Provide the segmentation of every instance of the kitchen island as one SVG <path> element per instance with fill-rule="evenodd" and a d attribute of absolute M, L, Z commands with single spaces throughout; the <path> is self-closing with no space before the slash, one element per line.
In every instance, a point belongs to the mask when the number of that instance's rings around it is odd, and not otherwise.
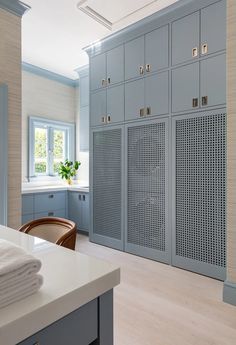
<path fill-rule="evenodd" d="M 44 279 L 44 284 L 37 293 L 4 308 L 0 309 L 0 345 L 10 345 L 55 345 L 90 345 L 113 345 L 113 288 L 120 283 L 120 269 L 113 265 L 62 247 L 0 225 L 0 238 L 7 240 L 23 248 L 42 261 L 42 267 L 40 271 Z"/>

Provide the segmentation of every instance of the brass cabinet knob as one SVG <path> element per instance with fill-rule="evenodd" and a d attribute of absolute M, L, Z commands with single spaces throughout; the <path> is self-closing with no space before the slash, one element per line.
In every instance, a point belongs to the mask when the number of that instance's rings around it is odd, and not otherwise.
<path fill-rule="evenodd" d="M 142 108 L 141 107 L 139 115 L 140 117 L 144 117 L 145 115 L 145 110 L 146 109 Z"/>
<path fill-rule="evenodd" d="M 151 107 L 149 107 L 151 106 L 147 107 L 146 112 L 147 115 L 151 115 Z"/>
<path fill-rule="evenodd" d="M 144 68 L 145 67 L 141 66 L 139 68 L 140 75 L 143 75 L 144 73 Z"/>
<path fill-rule="evenodd" d="M 198 107 L 198 98 L 193 98 L 192 101 L 192 107 L 194 108 Z"/>
<path fill-rule="evenodd" d="M 101 122 L 102 124 L 106 124 L 106 116 L 102 116 L 101 118 Z"/>
<path fill-rule="evenodd" d="M 107 84 L 110 84 L 111 82 L 111 78 L 109 76 L 107 79 Z"/>
<path fill-rule="evenodd" d="M 110 123 L 111 121 L 111 115 L 107 115 L 107 123 Z"/>
<path fill-rule="evenodd" d="M 195 46 L 192 50 L 192 57 L 194 57 L 194 58 L 198 56 L 198 48 L 196 47 Z"/>
<path fill-rule="evenodd" d="M 204 106 L 208 105 L 208 96 L 203 96 L 202 99 L 202 106 Z"/>
<path fill-rule="evenodd" d="M 101 82 L 102 86 L 106 86 L 106 80 L 104 79 L 103 78 Z"/>
<path fill-rule="evenodd" d="M 145 69 L 146 67 L 146 72 L 150 72 L 151 70 L 151 65 L 150 64 L 146 64 Z"/>
<path fill-rule="evenodd" d="M 202 55 L 204 55 L 208 53 L 208 45 L 209 44 L 205 43 L 201 45 L 203 46 L 202 47 L 201 51 Z"/>

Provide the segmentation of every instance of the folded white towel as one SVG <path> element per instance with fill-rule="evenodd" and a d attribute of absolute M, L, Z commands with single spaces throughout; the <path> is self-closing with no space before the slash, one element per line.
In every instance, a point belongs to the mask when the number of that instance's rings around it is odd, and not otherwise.
<path fill-rule="evenodd" d="M 33 274 L 37 273 L 41 267 L 41 261 L 30 254 L 26 252 L 21 248 L 15 245 L 10 242 L 0 239 L 0 287 L 4 287 L 5 284 L 13 284 L 21 279 L 29 277 Z"/>
<path fill-rule="evenodd" d="M 22 281 L 16 285 L 11 285 L 8 289 L 4 289 L 0 291 L 0 308 L 2 308 L 10 304 L 20 300 L 29 296 L 33 294 L 39 290 L 43 283 L 43 278 L 41 275 L 37 274 L 33 274 L 32 276 Z"/>

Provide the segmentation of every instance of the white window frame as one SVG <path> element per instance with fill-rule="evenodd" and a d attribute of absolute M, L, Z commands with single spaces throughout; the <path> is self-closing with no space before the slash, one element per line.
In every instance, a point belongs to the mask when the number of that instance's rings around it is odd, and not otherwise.
<path fill-rule="evenodd" d="M 75 156 L 75 124 L 59 121 L 51 120 L 39 117 L 29 116 L 28 124 L 29 128 L 28 158 L 28 180 L 31 181 L 43 179 L 59 179 L 58 175 L 53 173 L 53 154 L 52 156 L 53 148 L 53 130 L 61 130 L 65 131 L 65 146 L 66 158 L 74 162 Z M 35 128 L 46 128 L 48 132 L 47 163 L 47 170 L 45 174 L 35 174 L 35 159 L 34 155 L 35 149 Z"/>

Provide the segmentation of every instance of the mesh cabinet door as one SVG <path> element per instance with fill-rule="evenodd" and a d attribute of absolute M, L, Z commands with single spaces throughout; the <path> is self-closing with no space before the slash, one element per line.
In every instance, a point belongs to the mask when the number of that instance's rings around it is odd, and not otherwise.
<path fill-rule="evenodd" d="M 173 162 L 174 166 L 173 191 L 173 264 L 180 267 L 216 278 L 221 279 L 225 279 L 225 267 L 226 263 L 225 252 L 226 210 L 225 200 L 226 198 L 226 115 L 224 111 L 221 112 L 207 112 L 196 115 L 182 116 L 173 119 Z"/>
<path fill-rule="evenodd" d="M 126 225 L 125 248 L 128 252 L 163 262 L 169 262 L 170 253 L 169 246 L 168 215 L 168 119 L 160 119 L 162 120 L 149 121 L 144 124 L 127 126 L 126 130 L 127 138 L 127 155 L 126 159 L 127 163 L 126 214 Z"/>
<path fill-rule="evenodd" d="M 113 126 L 115 127 L 97 130 L 92 132 L 92 157 L 91 161 L 92 165 L 91 170 L 92 174 L 91 179 L 92 183 L 91 194 L 91 220 L 92 228 L 90 232 L 90 237 L 93 242 L 119 249 L 123 249 L 123 213 L 122 196 L 123 168 L 123 130 L 122 126 Z"/>

